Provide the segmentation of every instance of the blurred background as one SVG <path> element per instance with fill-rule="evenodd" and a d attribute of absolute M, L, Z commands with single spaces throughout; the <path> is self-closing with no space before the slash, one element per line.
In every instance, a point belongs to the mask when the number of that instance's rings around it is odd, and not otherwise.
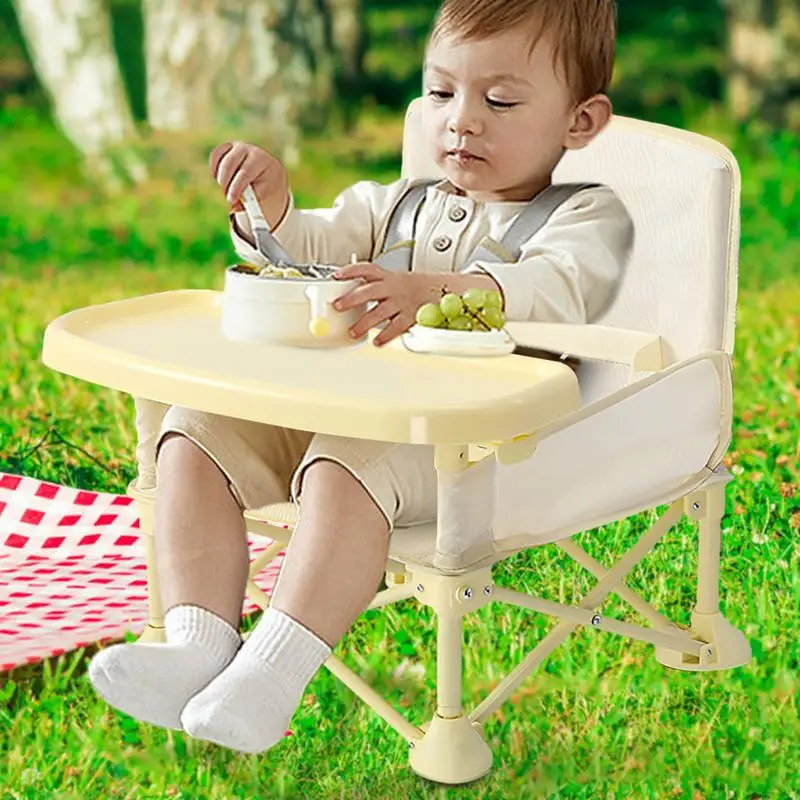
<path fill-rule="evenodd" d="M 40 366 L 41 339 L 46 323 L 70 309 L 131 295 L 178 288 L 221 288 L 225 266 L 235 258 L 227 227 L 227 205 L 207 166 L 212 147 L 232 137 L 254 141 L 285 158 L 298 206 L 329 205 L 342 189 L 363 178 L 391 182 L 399 175 L 403 114 L 408 103 L 420 93 L 422 52 L 438 3 L 433 0 L 53 0 L 0 0 L 0 306 L 6 326 L 0 345 L 0 469 L 119 490 L 133 476 L 133 426 L 124 397 L 60 377 Z M 796 426 L 777 432 L 762 424 L 752 407 L 781 418 L 797 419 L 800 282 L 800 0 L 663 0 L 657 4 L 618 0 L 618 54 L 611 96 L 617 113 L 691 129 L 715 137 L 732 149 L 743 171 L 742 239 L 736 361 L 738 410 L 751 430 L 755 477 L 769 475 L 769 497 L 797 482 Z M 95 416 L 111 409 L 128 422 L 110 427 Z M 66 446 L 90 432 L 85 448 Z"/>
<path fill-rule="evenodd" d="M 280 154 L 290 167 L 300 204 L 326 204 L 345 186 L 362 177 L 393 180 L 398 174 L 402 112 L 420 90 L 422 48 L 437 5 L 433 0 L 119 0 L 0 0 L 0 250 L 6 269 L 48 262 L 67 269 L 98 260 L 143 264 L 178 258 L 199 264 L 222 263 L 230 250 L 222 201 L 205 167 L 210 148 L 229 137 L 249 138 Z M 800 169 L 800 0 L 666 0 L 657 4 L 620 0 L 618 61 L 611 95 L 618 113 L 692 129 L 716 137 L 733 149 L 744 171 L 744 244 L 750 247 L 743 277 L 758 284 L 796 273 L 798 228 L 797 188 Z"/>

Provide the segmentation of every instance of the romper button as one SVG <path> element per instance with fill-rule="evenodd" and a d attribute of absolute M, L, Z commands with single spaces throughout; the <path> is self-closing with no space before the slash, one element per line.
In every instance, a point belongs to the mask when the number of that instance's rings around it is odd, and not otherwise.
<path fill-rule="evenodd" d="M 433 248 L 439 252 L 442 252 L 448 249 L 452 245 L 452 240 L 447 236 L 441 236 L 436 238 L 433 242 Z"/>
<path fill-rule="evenodd" d="M 462 221 L 466 217 L 467 213 L 466 210 L 460 206 L 454 206 L 449 212 L 449 218 L 451 221 L 458 222 Z"/>

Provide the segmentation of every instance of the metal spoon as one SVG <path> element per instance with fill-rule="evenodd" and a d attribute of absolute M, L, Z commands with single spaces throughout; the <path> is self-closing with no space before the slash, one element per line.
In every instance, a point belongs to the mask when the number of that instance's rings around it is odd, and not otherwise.
<path fill-rule="evenodd" d="M 280 267 L 297 267 L 293 259 L 280 244 L 272 234 L 251 186 L 247 186 L 243 192 L 242 201 L 249 220 L 256 243 L 257 251 L 271 263 Z"/>

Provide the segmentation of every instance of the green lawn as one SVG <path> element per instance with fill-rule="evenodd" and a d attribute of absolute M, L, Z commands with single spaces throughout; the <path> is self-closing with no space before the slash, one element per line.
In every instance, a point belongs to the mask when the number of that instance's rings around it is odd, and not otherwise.
<path fill-rule="evenodd" d="M 740 305 L 737 332 L 735 437 L 728 460 L 736 476 L 724 525 L 723 609 L 751 640 L 755 659 L 746 669 L 702 676 L 665 670 L 654 660 L 651 647 L 585 630 L 554 654 L 486 728 L 497 761 L 490 777 L 458 793 L 474 798 L 789 798 L 800 796 L 797 620 L 799 592 L 797 527 L 800 294 L 798 251 L 790 227 L 765 210 L 779 164 L 768 169 L 755 156 L 747 160 Z M 5 322 L 0 337 L 0 470 L 121 493 L 134 471 L 132 410 L 126 397 L 52 373 L 38 359 L 46 322 L 73 308 L 126 296 L 183 287 L 218 287 L 231 252 L 222 200 L 208 179 L 198 180 L 208 143 L 194 143 L 184 153 L 186 167 L 111 202 L 87 186 L 70 151 L 56 133 L 18 118 L 3 128 L 0 155 L 0 304 Z M 418 779 L 407 767 L 407 744 L 323 670 L 291 725 L 295 735 L 263 757 L 248 757 L 142 725 L 110 709 L 94 696 L 85 674 L 86 651 L 0 677 L 0 799 L 69 798 L 411 798 L 456 796 Z M 430 717 L 435 674 L 434 631 L 429 611 L 408 602 L 384 612 L 369 612 L 336 652 L 420 724 Z M 338 190 L 367 173 L 383 180 L 397 174 L 398 120 L 366 121 L 344 144 L 310 141 L 293 182 L 300 204 L 329 203 Z M 489 607 L 466 620 L 465 693 L 469 708 L 498 682 L 554 623 L 531 612 Z M 633 574 L 628 584 L 678 621 L 687 623 L 692 601 L 696 538 L 691 527 L 682 523 Z M 497 569 L 497 583 L 572 603 L 594 584 L 552 546 L 513 558 Z M 608 565 L 637 539 L 648 520 L 639 518 L 580 537 L 589 552 Z M 393 668 L 403 660 L 425 665 L 424 674 L 394 679 Z M 606 613 L 628 613 L 624 604 L 611 600 Z"/>

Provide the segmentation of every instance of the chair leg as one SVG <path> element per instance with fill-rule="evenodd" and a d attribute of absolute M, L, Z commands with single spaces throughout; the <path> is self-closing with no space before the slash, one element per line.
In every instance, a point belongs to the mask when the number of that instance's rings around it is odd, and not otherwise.
<path fill-rule="evenodd" d="M 656 647 L 656 659 L 665 666 L 686 671 L 707 671 L 728 669 L 745 665 L 751 660 L 751 649 L 747 638 L 722 615 L 719 605 L 719 584 L 721 537 L 721 523 L 725 507 L 725 483 L 719 482 L 689 495 L 684 499 L 684 509 L 687 516 L 698 522 L 699 530 L 697 601 L 691 616 L 691 631 L 695 640 L 707 643 L 698 656 Z"/>
<path fill-rule="evenodd" d="M 271 600 L 269 596 L 255 582 L 255 577 L 286 548 L 286 542 L 274 541 L 264 551 L 251 562 L 249 569 L 245 592 L 247 598 L 256 603 L 262 610 L 266 610 L 270 604 Z M 247 631 L 242 633 L 242 638 L 247 639 L 252 631 Z"/>
<path fill-rule="evenodd" d="M 161 600 L 155 561 L 154 523 L 154 508 L 152 503 L 136 500 L 145 551 L 147 570 L 148 594 L 148 623 L 137 641 L 142 642 L 162 643 L 166 641 L 163 608 Z"/>
<path fill-rule="evenodd" d="M 166 641 L 163 610 L 156 567 L 154 532 L 154 504 L 150 499 L 138 497 L 131 492 L 137 505 L 146 558 L 148 590 L 148 623 L 137 641 L 142 642 L 162 643 Z M 250 565 L 245 594 L 265 610 L 270 602 L 268 595 L 254 582 L 254 577 L 285 549 L 286 543 L 274 540 Z M 245 632 L 242 637 L 246 639 L 250 632 Z"/>
<path fill-rule="evenodd" d="M 409 764 L 416 773 L 430 780 L 443 784 L 465 784 L 481 778 L 492 769 L 492 753 L 482 734 L 482 724 L 471 721 L 462 708 L 462 616 L 485 603 L 463 602 L 473 597 L 473 592 L 464 593 L 463 578 L 431 574 L 424 577 L 425 585 L 419 584 L 417 599 L 433 608 L 437 616 L 437 710 L 432 720 L 421 727 L 425 734 L 421 740 L 410 743 Z M 489 570 L 483 580 L 491 580 Z"/>

